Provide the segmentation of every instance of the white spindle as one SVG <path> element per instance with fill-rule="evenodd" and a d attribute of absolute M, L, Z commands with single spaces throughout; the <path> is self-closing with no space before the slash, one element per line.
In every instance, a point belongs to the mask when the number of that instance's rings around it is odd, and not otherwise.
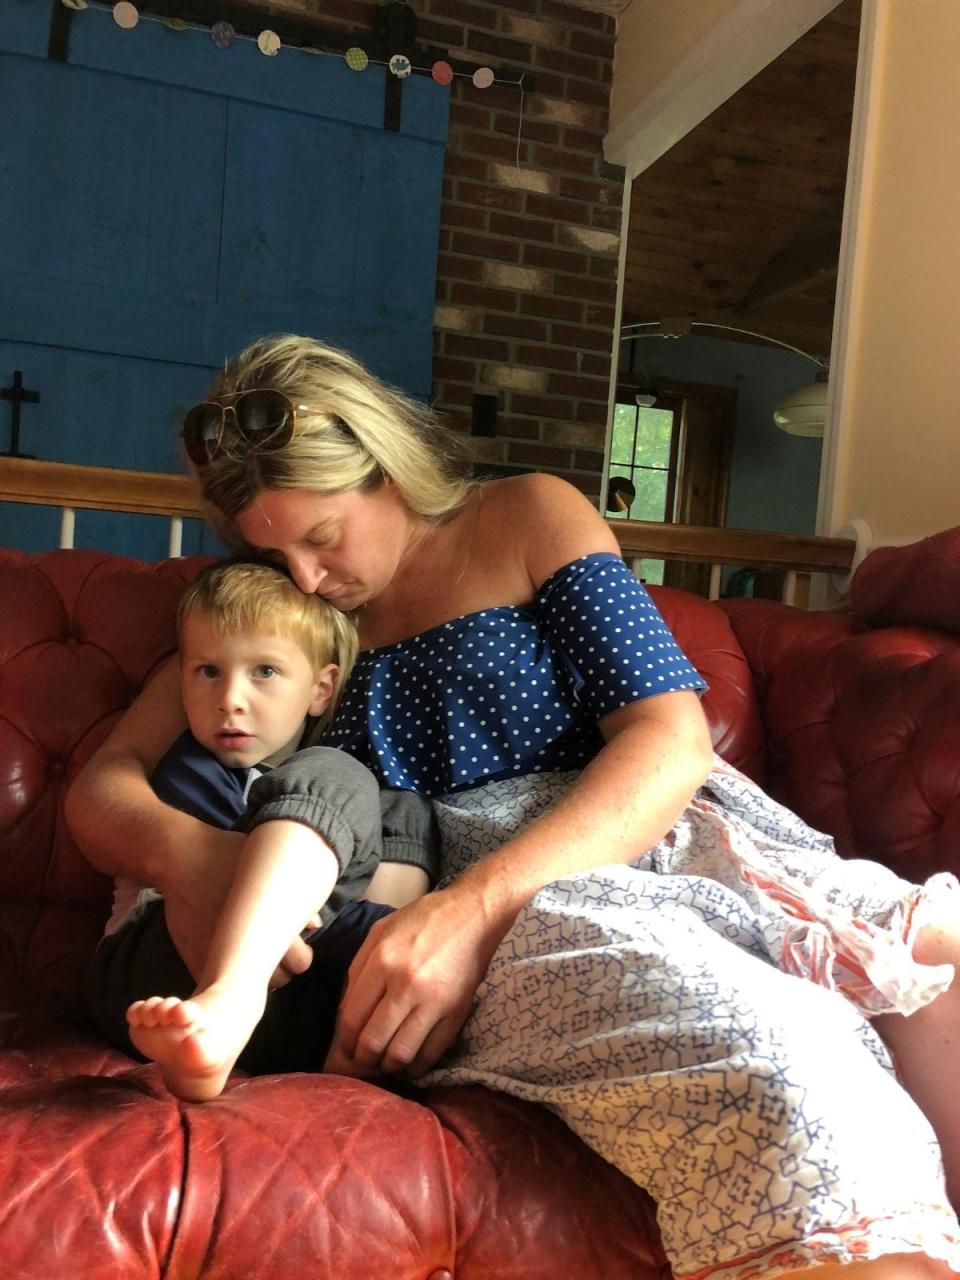
<path fill-rule="evenodd" d="M 170 558 L 180 558 L 182 553 L 183 517 L 172 516 L 170 522 L 170 531 L 168 549 L 168 554 Z"/>
<path fill-rule="evenodd" d="M 73 549 L 75 533 L 75 510 L 65 506 L 61 511 L 60 536 L 59 543 L 60 549 Z"/>
<path fill-rule="evenodd" d="M 790 605 L 794 605 L 796 597 L 797 581 L 797 571 L 789 570 L 785 573 L 784 578 L 781 599 L 784 604 Z"/>
<path fill-rule="evenodd" d="M 710 565 L 710 573 L 708 593 L 708 599 L 712 601 L 718 599 L 720 595 L 722 574 L 723 565 L 715 563 Z"/>

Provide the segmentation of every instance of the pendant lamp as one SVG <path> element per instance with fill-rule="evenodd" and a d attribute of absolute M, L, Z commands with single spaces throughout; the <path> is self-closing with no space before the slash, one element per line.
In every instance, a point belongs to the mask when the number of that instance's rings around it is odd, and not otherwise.
<path fill-rule="evenodd" d="M 800 437 L 823 437 L 824 431 L 828 385 L 825 375 L 812 383 L 803 386 L 788 394 L 774 411 L 773 418 L 775 425 L 789 434 Z"/>

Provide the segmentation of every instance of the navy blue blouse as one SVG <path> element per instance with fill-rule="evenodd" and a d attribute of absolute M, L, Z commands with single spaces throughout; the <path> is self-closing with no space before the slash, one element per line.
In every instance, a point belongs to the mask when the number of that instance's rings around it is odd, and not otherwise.
<path fill-rule="evenodd" d="M 708 686 L 687 661 L 645 589 L 616 554 L 605 552 L 584 556 L 557 570 L 543 585 L 529 606 L 499 606 L 464 615 L 411 638 L 361 653 L 326 742 L 354 754 L 374 771 L 384 785 L 434 796 L 496 778 L 530 772 L 582 768 L 604 745 L 596 721 L 632 701 L 667 691 L 704 689 Z"/>

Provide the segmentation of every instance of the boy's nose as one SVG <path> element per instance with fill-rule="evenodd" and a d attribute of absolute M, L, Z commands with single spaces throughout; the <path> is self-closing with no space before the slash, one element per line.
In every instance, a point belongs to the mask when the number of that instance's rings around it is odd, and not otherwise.
<path fill-rule="evenodd" d="M 220 702 L 222 711 L 231 712 L 244 709 L 246 702 L 246 695 L 243 682 L 238 679 L 224 680 L 221 689 L 221 695 Z"/>

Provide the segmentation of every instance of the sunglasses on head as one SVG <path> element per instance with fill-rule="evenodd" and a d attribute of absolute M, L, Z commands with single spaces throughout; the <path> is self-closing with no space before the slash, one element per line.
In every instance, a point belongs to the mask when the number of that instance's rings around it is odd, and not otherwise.
<path fill-rule="evenodd" d="M 285 447 L 292 437 L 296 422 L 297 411 L 309 409 L 308 405 L 295 405 L 284 392 L 270 388 L 260 388 L 224 395 L 221 400 L 202 402 L 189 409 L 182 421 L 181 436 L 185 450 L 191 462 L 199 466 L 206 465 L 224 452 L 232 437 L 261 450 L 272 451 Z"/>

